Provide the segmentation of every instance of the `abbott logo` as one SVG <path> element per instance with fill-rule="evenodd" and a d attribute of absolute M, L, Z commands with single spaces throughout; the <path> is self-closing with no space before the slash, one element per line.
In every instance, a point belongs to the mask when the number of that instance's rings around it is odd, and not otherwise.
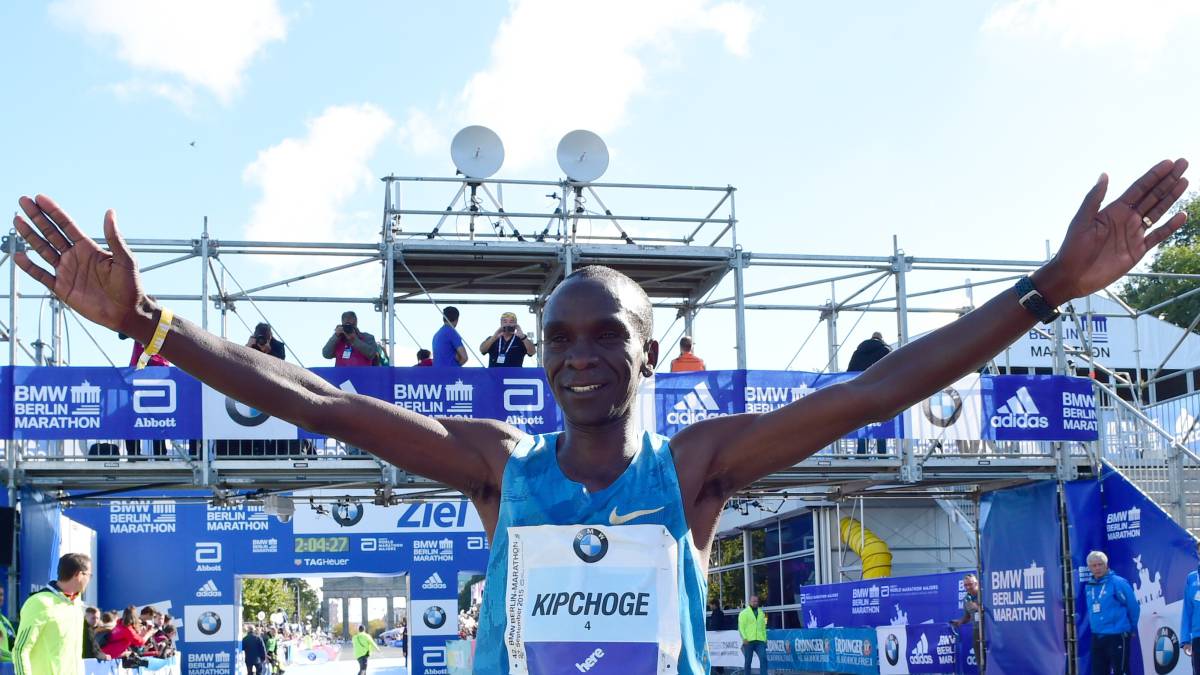
<path fill-rule="evenodd" d="M 673 407 L 666 417 L 668 424 L 686 425 L 712 417 L 725 416 L 712 395 L 707 382 L 701 381 L 677 403 Z"/>
<path fill-rule="evenodd" d="M 219 542 L 197 542 L 195 545 L 195 553 L 196 571 L 201 572 L 221 571 L 222 555 L 222 544 Z"/>
<path fill-rule="evenodd" d="M 132 381 L 133 387 L 133 409 L 136 414 L 167 414 L 176 412 L 177 406 L 177 386 L 175 381 L 170 379 L 136 379 Z"/>
<path fill-rule="evenodd" d="M 423 667 L 443 667 L 447 666 L 446 651 L 445 647 L 428 647 L 423 650 L 422 663 Z"/>
<path fill-rule="evenodd" d="M 1021 386 L 1014 395 L 1010 397 L 991 419 L 991 424 L 995 428 L 1042 429 L 1050 427 L 1048 417 L 1041 415 L 1026 386 Z"/>
<path fill-rule="evenodd" d="M 545 408 L 544 393 L 544 383 L 539 379 L 507 378 L 502 381 L 505 388 L 503 396 L 504 410 L 508 412 L 523 413 L 532 413 L 541 411 Z"/>

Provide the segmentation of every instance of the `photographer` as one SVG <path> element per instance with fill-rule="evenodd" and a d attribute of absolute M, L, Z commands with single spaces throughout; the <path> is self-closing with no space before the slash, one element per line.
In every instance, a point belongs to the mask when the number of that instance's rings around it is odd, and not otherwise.
<path fill-rule="evenodd" d="M 532 356 L 535 352 L 535 345 L 518 324 L 516 314 L 512 312 L 506 312 L 501 315 L 500 325 L 493 335 L 482 342 L 480 346 L 480 352 L 487 354 L 489 358 L 488 367 L 510 367 L 517 368 L 522 367 L 523 361 L 526 356 Z"/>
<path fill-rule="evenodd" d="M 253 334 L 249 339 L 246 346 L 282 360 L 285 359 L 285 343 L 281 341 L 274 339 L 271 327 L 268 323 L 258 323 Z"/>
<path fill-rule="evenodd" d="M 352 311 L 346 311 L 341 316 L 342 323 L 335 327 L 334 332 L 322 349 L 322 356 L 327 359 L 335 359 L 335 367 L 352 366 L 372 366 L 380 362 L 381 351 L 374 337 L 357 329 L 357 315 Z"/>

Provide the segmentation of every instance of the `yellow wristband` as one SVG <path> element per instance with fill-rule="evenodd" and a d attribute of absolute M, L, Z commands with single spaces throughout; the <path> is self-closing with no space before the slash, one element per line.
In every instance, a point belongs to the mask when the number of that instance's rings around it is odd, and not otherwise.
<path fill-rule="evenodd" d="M 136 365 L 137 370 L 145 368 L 151 358 L 159 353 L 170 329 L 174 316 L 172 310 L 163 308 L 160 313 L 160 318 L 157 326 L 152 338 L 139 358 Z"/>

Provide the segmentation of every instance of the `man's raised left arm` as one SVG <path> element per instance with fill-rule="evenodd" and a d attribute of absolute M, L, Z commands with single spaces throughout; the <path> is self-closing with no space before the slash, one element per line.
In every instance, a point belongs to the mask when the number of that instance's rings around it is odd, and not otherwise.
<path fill-rule="evenodd" d="M 871 422 L 885 421 L 976 369 L 1032 327 L 1037 319 L 1019 303 L 1015 291 L 1006 290 L 969 314 L 893 352 L 854 379 L 821 389 L 774 412 L 715 418 L 689 426 L 671 441 L 674 448 L 697 449 L 708 474 L 700 480 L 708 492 L 727 497 L 758 479 L 799 462 L 846 434 Z M 1104 174 L 1085 197 L 1056 256 L 1031 276 L 1034 286 L 1052 308 L 1104 288 L 1131 270 L 1148 251 L 1184 224 L 1187 215 L 1178 213 L 1157 228 L 1150 229 L 1186 190 L 1187 180 L 1181 177 L 1188 164 L 1183 159 L 1158 163 L 1115 201 L 1100 209 L 1108 185 Z"/>

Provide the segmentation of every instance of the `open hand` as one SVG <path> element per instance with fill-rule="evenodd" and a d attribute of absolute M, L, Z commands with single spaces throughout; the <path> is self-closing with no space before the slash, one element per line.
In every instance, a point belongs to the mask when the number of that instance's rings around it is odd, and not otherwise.
<path fill-rule="evenodd" d="M 41 283 L 68 306 L 89 320 L 113 330 L 130 334 L 126 327 L 145 298 L 136 264 L 127 245 L 117 229 L 115 211 L 109 209 L 104 216 L 104 234 L 110 251 L 105 251 L 93 240 L 82 233 L 70 217 L 49 197 L 40 195 L 32 199 L 23 195 L 18 202 L 31 223 L 18 215 L 13 220 L 16 230 L 51 268 L 54 272 L 48 272 L 32 262 L 24 252 L 14 254 L 15 261 L 25 272 Z M 135 339 L 148 337 L 134 335 Z"/>
<path fill-rule="evenodd" d="M 1158 227 L 1150 229 L 1181 196 L 1188 186 L 1188 180 L 1181 176 L 1189 165 L 1185 158 L 1173 161 L 1163 160 L 1131 185 L 1118 199 L 1102 209 L 1101 204 L 1107 191 L 1108 177 L 1104 173 L 1087 195 L 1070 225 L 1060 249 L 1047 267 L 1053 270 L 1051 288 L 1041 289 L 1051 304 L 1060 304 L 1074 298 L 1085 296 L 1109 286 L 1132 269 L 1148 251 L 1168 237 L 1186 222 L 1186 214 L 1180 212 Z"/>

